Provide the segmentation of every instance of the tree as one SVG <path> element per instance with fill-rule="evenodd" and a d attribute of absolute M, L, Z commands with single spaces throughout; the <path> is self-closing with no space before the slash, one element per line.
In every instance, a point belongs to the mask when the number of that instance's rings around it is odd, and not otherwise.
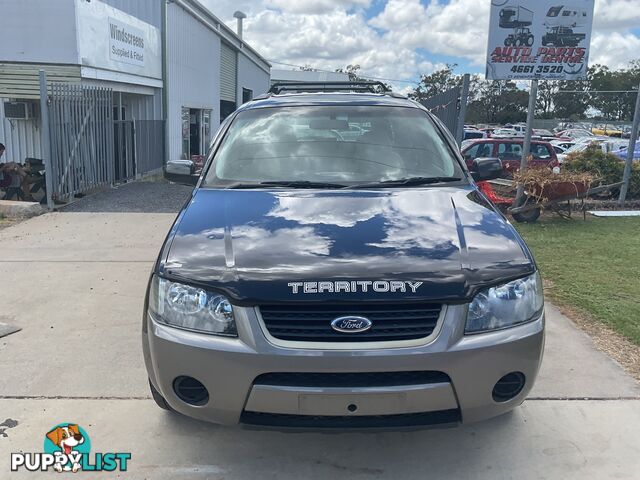
<path fill-rule="evenodd" d="M 356 64 L 349 64 L 345 68 L 341 68 L 334 70 L 338 73 L 346 73 L 349 77 L 349 81 L 354 82 L 366 82 L 375 81 L 375 80 L 364 77 L 360 75 L 360 65 Z M 391 85 L 390 85 L 385 82 L 381 82 L 384 86 L 387 91 L 391 91 L 392 89 Z"/>
<path fill-rule="evenodd" d="M 585 117 L 585 113 L 589 107 L 589 97 L 586 92 L 590 89 L 587 81 L 557 81 L 557 90 L 553 98 L 554 108 L 553 113 L 555 118 L 562 119 L 566 119 L 575 121 Z"/>
<path fill-rule="evenodd" d="M 635 107 L 636 93 L 630 90 L 636 90 L 640 81 L 640 60 L 635 60 L 630 63 L 628 68 L 613 71 L 605 66 L 597 64 L 589 68 L 588 75 L 589 89 L 592 93 L 589 98 L 590 106 L 600 111 L 607 120 L 619 120 L 628 121 L 632 119 Z"/>
<path fill-rule="evenodd" d="M 413 92 L 409 94 L 410 98 L 419 101 L 429 98 L 453 88 L 462 86 L 463 76 L 454 74 L 454 70 L 458 64 L 447 64 L 445 68 L 439 70 L 427 75 L 422 75 L 420 82 Z"/>
<path fill-rule="evenodd" d="M 343 73 L 348 74 L 350 81 L 361 81 L 365 79 L 360 78 L 359 73 L 361 66 L 357 64 L 350 64 L 343 68 L 336 69 L 336 73 Z"/>
<path fill-rule="evenodd" d="M 640 58 L 629 63 L 627 68 L 614 70 L 602 65 L 595 65 L 589 68 L 586 80 L 558 81 L 540 81 L 536 106 L 536 117 L 541 118 L 553 118 L 575 120 L 583 119 L 590 110 L 598 110 L 604 119 L 628 121 L 632 120 L 640 77 Z M 519 88 L 514 81 L 486 81 L 475 75 L 471 80 L 466 121 L 472 123 L 511 123 L 525 120 L 528 106 L 528 92 Z M 427 75 L 422 75 L 419 84 L 409 96 L 415 100 L 422 101 L 456 87 L 462 87 L 463 75 L 454 74 L 455 64 L 447 64 L 444 68 Z"/>
<path fill-rule="evenodd" d="M 513 123 L 525 120 L 528 104 L 528 93 L 518 88 L 515 82 L 509 81 L 483 81 L 478 83 L 472 99 L 468 106 L 466 120 L 472 123 L 487 123 L 498 124 Z"/>
<path fill-rule="evenodd" d="M 536 106 L 536 117 L 548 119 L 554 117 L 554 99 L 557 94 L 558 90 L 557 82 L 553 81 L 541 81 L 539 84 Z"/>

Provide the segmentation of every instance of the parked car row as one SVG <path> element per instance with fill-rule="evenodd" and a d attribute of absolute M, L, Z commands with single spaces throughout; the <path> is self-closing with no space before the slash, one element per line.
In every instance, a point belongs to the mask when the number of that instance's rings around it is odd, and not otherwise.
<path fill-rule="evenodd" d="M 588 137 L 576 142 L 569 148 L 562 153 L 558 155 L 559 162 L 563 163 L 569 154 L 582 152 L 592 145 L 597 145 L 604 153 L 612 153 L 619 150 L 624 147 L 629 143 L 625 140 L 608 137 Z"/>
<path fill-rule="evenodd" d="M 593 124 L 585 122 L 576 123 L 566 122 L 561 122 L 555 130 L 556 134 L 564 131 L 575 130 L 586 131 L 594 135 L 625 138 L 630 138 L 632 129 L 631 125 L 616 125 L 605 123 L 601 123 Z"/>
<path fill-rule="evenodd" d="M 514 172 L 519 169 L 520 163 L 522 157 L 523 139 L 493 138 L 488 139 L 481 139 L 468 141 L 463 144 L 461 151 L 468 167 L 472 166 L 474 160 L 478 158 L 499 158 L 502 162 L 505 176 L 512 176 Z M 548 167 L 552 168 L 559 165 L 558 158 L 555 150 L 550 142 L 539 140 L 532 140 L 530 149 L 532 158 L 530 166 L 535 167 Z"/>
<path fill-rule="evenodd" d="M 610 152 L 617 156 L 623 160 L 627 160 L 628 152 L 628 143 L 625 141 L 623 145 L 617 150 Z M 633 154 L 633 161 L 640 161 L 640 141 L 636 141 Z"/>
<path fill-rule="evenodd" d="M 591 145 L 595 144 L 606 153 L 612 153 L 622 159 L 626 159 L 631 127 L 615 127 L 609 124 L 592 125 L 587 123 L 561 123 L 553 131 L 546 129 L 532 129 L 531 166 L 547 166 L 552 168 L 563 163 L 569 154 L 583 152 Z M 465 125 L 464 138 L 461 147 L 461 151 L 469 167 L 475 159 L 489 157 L 498 158 L 503 162 L 504 176 L 509 177 L 520 167 L 526 124 L 518 123 L 501 126 L 483 126 Z M 640 160 L 640 141 L 637 142 L 633 159 Z"/>
<path fill-rule="evenodd" d="M 541 140 L 531 140 L 531 157 L 528 165 L 533 168 L 545 167 L 553 168 L 562 164 L 570 154 L 582 152 L 592 145 L 596 145 L 606 153 L 611 153 L 623 160 L 627 160 L 627 141 L 623 139 L 613 139 L 609 137 L 596 137 L 592 139 L 575 142 L 562 153 L 558 153 L 558 146 L 550 142 Z M 523 139 L 490 138 L 482 139 L 468 140 L 462 143 L 461 152 L 469 169 L 473 164 L 474 160 L 480 158 L 498 158 L 502 161 L 504 177 L 511 177 L 519 168 L 522 156 Z M 640 161 L 640 141 L 637 141 L 634 152 L 634 161 Z"/>

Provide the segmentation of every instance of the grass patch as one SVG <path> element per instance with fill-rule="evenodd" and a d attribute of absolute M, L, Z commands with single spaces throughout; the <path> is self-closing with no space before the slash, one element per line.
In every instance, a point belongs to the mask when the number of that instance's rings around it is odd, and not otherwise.
<path fill-rule="evenodd" d="M 569 307 L 609 326 L 635 344 L 640 346 L 640 218 L 604 218 L 588 217 L 585 222 L 581 219 L 565 220 L 555 217 L 543 217 L 539 223 L 515 225 L 533 252 L 544 279 L 549 285 L 545 293 L 557 304 Z"/>

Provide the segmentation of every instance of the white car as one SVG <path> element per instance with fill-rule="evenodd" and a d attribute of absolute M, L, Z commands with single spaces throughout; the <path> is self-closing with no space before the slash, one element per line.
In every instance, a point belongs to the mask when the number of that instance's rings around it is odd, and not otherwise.
<path fill-rule="evenodd" d="M 557 155 L 559 163 L 563 163 L 569 154 L 582 152 L 587 149 L 590 145 L 598 145 L 604 153 L 610 153 L 619 150 L 629 143 L 625 140 L 615 139 L 611 139 L 609 136 L 604 138 L 597 138 L 591 141 L 582 141 L 577 143 L 563 153 Z"/>
<path fill-rule="evenodd" d="M 550 142 L 554 147 L 554 148 L 558 147 L 564 150 L 560 153 L 565 153 L 565 151 L 573 146 L 577 143 L 576 141 L 558 140 L 553 140 Z"/>
<path fill-rule="evenodd" d="M 556 137 L 550 130 L 544 129 L 533 129 L 532 131 L 532 135 L 545 140 L 552 140 L 556 138 Z"/>
<path fill-rule="evenodd" d="M 561 132 L 556 135 L 559 137 L 572 138 L 574 139 L 585 138 L 596 137 L 593 133 L 587 130 L 583 129 L 579 129 L 568 129 Z"/>
<path fill-rule="evenodd" d="M 492 138 L 508 138 L 521 137 L 525 134 L 519 132 L 515 129 L 511 128 L 503 128 L 499 129 L 495 129 L 491 135 Z"/>
<path fill-rule="evenodd" d="M 512 128 L 518 131 L 520 131 L 524 133 L 526 130 L 526 123 L 516 123 L 518 124 L 514 124 L 509 128 Z"/>

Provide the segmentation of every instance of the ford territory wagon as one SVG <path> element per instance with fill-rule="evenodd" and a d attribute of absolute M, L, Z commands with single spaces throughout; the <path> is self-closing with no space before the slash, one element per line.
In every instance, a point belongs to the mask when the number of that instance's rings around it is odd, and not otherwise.
<path fill-rule="evenodd" d="M 243 105 L 221 125 L 193 191 L 166 238 L 150 278 L 143 320 L 143 350 L 153 396 L 160 407 L 219 424 L 243 424 L 273 427 L 335 428 L 400 427 L 472 422 L 502 414 L 521 404 L 535 381 L 543 353 L 544 335 L 543 293 L 539 273 L 529 249 L 513 227 L 478 190 L 475 182 L 498 177 L 503 169 L 498 158 L 475 158 L 469 170 L 447 128 L 420 104 L 369 84 L 275 87 L 271 93 Z"/>

